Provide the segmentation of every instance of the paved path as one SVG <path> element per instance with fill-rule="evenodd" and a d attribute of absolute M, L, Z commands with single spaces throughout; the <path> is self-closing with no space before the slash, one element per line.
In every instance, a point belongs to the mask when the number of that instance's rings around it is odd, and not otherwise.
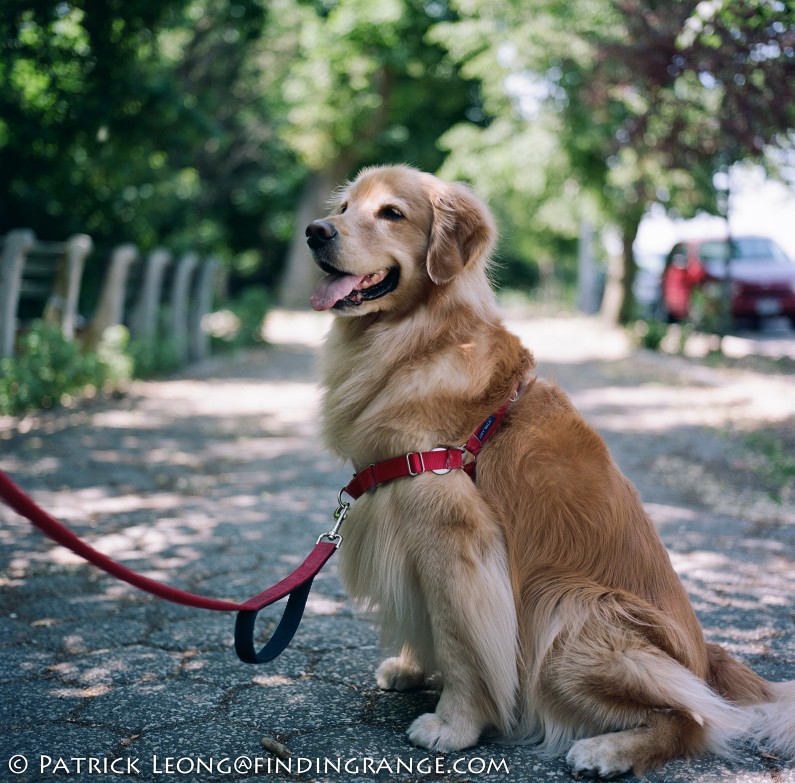
<path fill-rule="evenodd" d="M 569 781 L 563 761 L 543 758 L 531 748 L 485 744 L 467 752 L 438 757 L 410 746 L 404 732 L 413 718 L 434 705 L 433 693 L 383 694 L 374 687 L 373 672 L 380 658 L 376 631 L 345 598 L 333 562 L 316 580 L 304 622 L 288 652 L 269 666 L 239 664 L 230 646 L 234 615 L 177 607 L 125 587 L 49 543 L 6 509 L 0 509 L 2 733 L 0 737 L 0 781 L 236 781 L 254 777 L 277 781 Z M 278 316 L 271 321 L 272 348 L 208 361 L 175 380 L 134 384 L 126 397 L 19 420 L 0 420 L 0 464 L 52 512 L 103 551 L 158 579 L 205 594 L 244 600 L 292 569 L 329 525 L 337 490 L 349 478 L 349 469 L 326 456 L 317 440 L 313 351 L 328 322 L 317 316 Z M 686 361 L 631 351 L 622 335 L 581 318 L 512 322 L 538 356 L 540 373 L 559 380 L 609 442 L 620 464 L 642 491 L 712 640 L 720 641 L 771 679 L 795 679 L 795 478 L 782 476 L 781 446 L 795 448 L 795 379 L 779 374 L 708 369 Z M 713 759 L 673 763 L 647 776 L 649 782 L 731 781 L 795 783 L 795 773 L 775 759 L 744 752 L 733 764 Z"/>

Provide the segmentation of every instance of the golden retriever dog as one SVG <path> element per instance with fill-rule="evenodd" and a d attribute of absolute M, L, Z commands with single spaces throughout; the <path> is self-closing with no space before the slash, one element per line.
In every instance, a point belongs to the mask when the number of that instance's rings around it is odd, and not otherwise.
<path fill-rule="evenodd" d="M 404 166 L 367 169 L 335 195 L 332 214 L 307 226 L 307 238 L 315 261 L 326 273 L 312 296 L 313 308 L 337 314 L 326 342 L 323 363 L 325 442 L 358 471 L 398 455 L 465 443 L 475 427 L 520 390 L 497 429 L 478 455 L 475 481 L 466 471 L 426 472 L 373 487 L 354 502 L 342 529 L 341 574 L 349 594 L 378 614 L 385 642 L 397 654 L 381 663 L 375 677 L 380 688 L 400 690 L 422 687 L 432 676 L 442 687 L 436 710 L 418 717 L 407 731 L 413 744 L 441 753 L 474 746 L 484 735 L 538 743 L 552 753 L 564 753 L 574 774 L 609 778 L 631 771 L 637 774 L 673 758 L 710 751 L 730 755 L 733 743 L 751 736 L 777 753 L 795 754 L 795 683 L 768 683 L 716 645 L 707 644 L 688 598 L 638 494 L 613 461 L 602 439 L 583 419 L 560 388 L 533 375 L 534 358 L 502 324 L 486 271 L 496 232 L 491 214 L 469 189 Z"/>

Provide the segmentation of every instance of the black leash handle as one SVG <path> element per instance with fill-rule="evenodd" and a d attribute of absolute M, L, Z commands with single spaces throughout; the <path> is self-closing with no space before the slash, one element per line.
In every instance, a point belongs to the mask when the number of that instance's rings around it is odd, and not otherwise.
<path fill-rule="evenodd" d="M 245 663 L 260 664 L 270 662 L 280 655 L 290 643 L 300 624 L 312 584 L 312 579 L 290 592 L 285 610 L 277 627 L 268 641 L 258 652 L 254 644 L 255 625 L 259 610 L 244 610 L 237 613 L 234 636 L 235 650 L 240 660 Z"/>
<path fill-rule="evenodd" d="M 238 613 L 235 625 L 235 650 L 240 660 L 246 663 L 259 664 L 272 661 L 288 646 L 300 624 L 314 578 L 338 547 L 341 539 L 338 535 L 330 533 L 321 537 L 313 550 L 304 562 L 290 575 L 269 589 L 245 602 Z M 259 611 L 281 599 L 289 595 L 285 610 L 279 623 L 268 642 L 258 652 L 255 646 L 254 638 L 256 621 Z"/>

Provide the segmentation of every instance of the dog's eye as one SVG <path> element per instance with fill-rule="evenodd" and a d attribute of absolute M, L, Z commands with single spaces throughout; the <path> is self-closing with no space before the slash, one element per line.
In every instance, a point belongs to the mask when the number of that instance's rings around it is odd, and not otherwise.
<path fill-rule="evenodd" d="M 347 203 L 343 203 L 339 208 L 339 214 L 344 214 L 346 211 L 348 206 Z"/>
<path fill-rule="evenodd" d="M 392 221 L 404 220 L 405 216 L 400 210 L 393 206 L 388 205 L 381 208 L 378 212 L 378 217 Z"/>

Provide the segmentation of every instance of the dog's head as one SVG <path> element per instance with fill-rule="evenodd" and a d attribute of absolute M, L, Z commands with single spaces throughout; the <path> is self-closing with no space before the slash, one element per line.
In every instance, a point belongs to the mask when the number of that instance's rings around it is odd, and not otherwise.
<path fill-rule="evenodd" d="M 338 314 L 359 315 L 376 312 L 404 313 L 426 297 L 434 288 L 447 286 L 459 276 L 484 265 L 492 248 L 496 234 L 490 211 L 463 184 L 446 182 L 403 165 L 365 170 L 336 194 L 334 211 L 325 219 L 313 221 L 305 231 L 316 263 L 327 273 L 317 286 L 310 302 L 316 310 L 334 309 Z"/>

